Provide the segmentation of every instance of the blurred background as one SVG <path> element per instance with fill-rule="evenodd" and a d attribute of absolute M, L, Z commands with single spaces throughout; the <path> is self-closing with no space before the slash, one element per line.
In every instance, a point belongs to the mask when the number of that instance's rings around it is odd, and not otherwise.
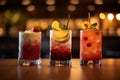
<path fill-rule="evenodd" d="M 88 12 L 90 12 L 91 16 L 91 23 L 97 22 L 98 23 L 97 28 L 103 31 L 103 58 L 120 58 L 120 11 L 120 0 L 0 0 L 0 58 L 17 58 L 18 54 L 18 33 L 19 31 L 23 31 L 27 29 L 31 29 L 38 21 L 42 28 L 42 49 L 41 54 L 42 52 L 42 58 L 48 58 L 49 56 L 49 30 L 51 29 L 51 25 L 52 21 L 57 20 L 61 23 L 59 24 L 66 24 L 68 15 L 70 14 L 71 16 L 69 26 L 69 30 L 70 28 L 73 32 L 72 33 L 73 37 L 72 48 L 72 55 L 74 58 L 78 58 L 79 56 L 79 40 L 80 36 L 79 34 L 81 23 L 87 20 L 88 20 Z"/>

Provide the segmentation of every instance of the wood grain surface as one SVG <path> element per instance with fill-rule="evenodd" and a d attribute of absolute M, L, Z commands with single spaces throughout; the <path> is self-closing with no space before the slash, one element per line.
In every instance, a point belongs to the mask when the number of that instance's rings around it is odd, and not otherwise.
<path fill-rule="evenodd" d="M 50 66 L 49 61 L 48 59 L 42 59 L 42 62 L 40 66 L 19 66 L 17 62 L 17 59 L 0 59 L 0 80 L 120 80 L 120 59 L 102 59 L 102 66 L 90 66 L 92 65 L 86 66 L 81 66 L 79 62 L 79 59 L 72 59 L 72 66 L 70 67 L 71 66 L 66 66 L 58 67 Z"/>

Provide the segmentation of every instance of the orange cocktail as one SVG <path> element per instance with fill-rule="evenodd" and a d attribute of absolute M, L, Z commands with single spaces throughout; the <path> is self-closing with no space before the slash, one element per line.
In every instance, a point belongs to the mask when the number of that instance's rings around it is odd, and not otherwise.
<path fill-rule="evenodd" d="M 88 63 L 97 64 L 101 64 L 102 54 L 102 32 L 100 30 L 93 28 L 95 29 L 89 28 L 85 29 L 80 31 L 80 60 L 81 64 L 90 64 Z"/>

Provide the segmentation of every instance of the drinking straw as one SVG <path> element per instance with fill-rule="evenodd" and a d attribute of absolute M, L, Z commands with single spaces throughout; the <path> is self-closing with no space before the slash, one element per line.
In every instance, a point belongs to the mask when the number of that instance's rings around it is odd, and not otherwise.
<path fill-rule="evenodd" d="M 67 26 L 67 28 L 69 23 L 70 17 L 70 13 L 68 16 Z"/>
<path fill-rule="evenodd" d="M 90 12 L 88 12 L 88 21 L 90 24 Z"/>

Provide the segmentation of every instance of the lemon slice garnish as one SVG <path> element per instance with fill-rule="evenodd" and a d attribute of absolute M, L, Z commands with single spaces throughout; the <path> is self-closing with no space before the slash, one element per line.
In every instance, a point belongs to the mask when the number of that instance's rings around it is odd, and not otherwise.
<path fill-rule="evenodd" d="M 67 37 L 61 38 L 57 39 L 59 38 L 55 38 L 56 41 L 62 43 L 67 42 L 69 40 L 70 36 L 69 34 Z"/>
<path fill-rule="evenodd" d="M 58 42 L 65 42 L 69 40 L 70 36 L 69 31 L 67 30 L 63 30 L 59 31 L 54 31 L 53 34 L 54 39 Z"/>
<path fill-rule="evenodd" d="M 82 22 L 81 29 L 86 29 L 91 28 L 91 26 L 89 22 L 87 21 L 83 23 Z"/>
<path fill-rule="evenodd" d="M 61 30 L 60 26 L 58 21 L 53 21 L 52 25 L 52 29 L 57 30 L 57 31 Z"/>
<path fill-rule="evenodd" d="M 53 32 L 53 36 L 57 38 L 62 38 L 66 37 L 69 33 L 69 31 L 67 30 L 63 30 L 59 31 L 55 31 Z"/>

